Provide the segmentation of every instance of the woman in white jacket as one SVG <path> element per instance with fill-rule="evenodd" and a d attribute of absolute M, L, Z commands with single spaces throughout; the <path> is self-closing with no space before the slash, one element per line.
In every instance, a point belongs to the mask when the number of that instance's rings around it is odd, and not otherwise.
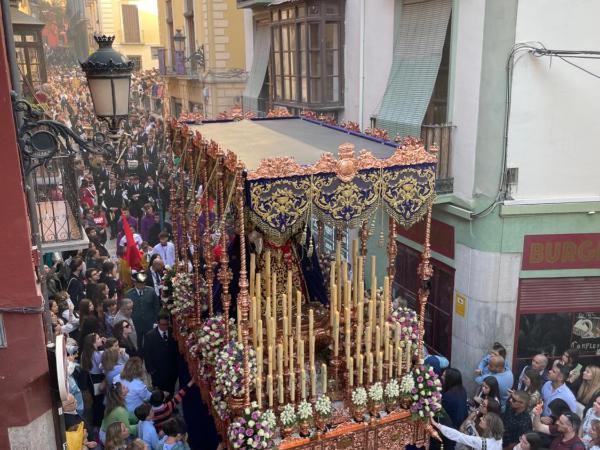
<path fill-rule="evenodd" d="M 472 436 L 462 433 L 455 429 L 440 424 L 432 420 L 431 422 L 445 437 L 458 443 L 463 444 L 477 450 L 502 450 L 502 440 L 504 432 L 504 428 L 502 420 L 496 413 L 488 413 L 480 422 L 480 426 L 482 430 L 482 436 Z"/>

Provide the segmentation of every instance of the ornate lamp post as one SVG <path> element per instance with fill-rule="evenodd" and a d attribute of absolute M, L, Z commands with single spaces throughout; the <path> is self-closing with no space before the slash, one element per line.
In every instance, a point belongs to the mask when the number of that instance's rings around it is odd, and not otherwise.
<path fill-rule="evenodd" d="M 129 115 L 129 103 L 131 76 L 134 66 L 133 62 L 112 48 L 114 36 L 96 35 L 93 37 L 99 46 L 98 50 L 89 56 L 87 60 L 81 63 L 81 68 L 85 72 L 93 103 L 96 116 L 107 122 L 112 138 L 116 136 L 119 129 L 120 122 Z"/>

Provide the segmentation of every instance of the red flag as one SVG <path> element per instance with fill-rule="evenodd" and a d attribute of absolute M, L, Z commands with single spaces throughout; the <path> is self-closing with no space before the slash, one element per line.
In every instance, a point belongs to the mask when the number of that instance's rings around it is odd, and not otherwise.
<path fill-rule="evenodd" d="M 128 263 L 129 267 L 133 270 L 138 270 L 142 269 L 141 258 L 142 260 L 142 255 L 134 239 L 133 234 L 127 219 L 124 214 L 122 217 L 123 228 L 127 241 L 126 248 L 123 255 L 123 259 Z"/>

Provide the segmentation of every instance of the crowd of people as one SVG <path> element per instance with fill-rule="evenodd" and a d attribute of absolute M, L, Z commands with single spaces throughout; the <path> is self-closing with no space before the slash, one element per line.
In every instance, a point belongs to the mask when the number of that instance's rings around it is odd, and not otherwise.
<path fill-rule="evenodd" d="M 578 352 L 573 349 L 566 350 L 561 357 L 551 362 L 546 354 L 536 354 L 515 378 L 506 359 L 506 350 L 502 344 L 495 342 L 489 353 L 483 357 L 473 375 L 478 388 L 474 396 L 469 399 L 463 383 L 463 376 L 459 370 L 449 367 L 440 372 L 442 381 L 442 405 L 445 412 L 432 424 L 441 432 L 446 449 L 465 450 L 469 449 L 484 450 L 600 450 L 600 367 L 593 365 L 584 366 L 578 360 Z"/>
<path fill-rule="evenodd" d="M 160 116 L 132 107 L 133 114 L 121 125 L 125 147 L 119 154 L 105 157 L 80 151 L 75 162 L 78 187 L 79 217 L 89 240 L 89 246 L 82 250 L 44 255 L 45 285 L 54 336 L 63 336 L 67 343 L 69 396 L 62 404 L 69 450 L 82 448 L 172 450 L 189 449 L 186 439 L 186 425 L 177 407 L 194 382 L 177 388 L 178 372 L 177 345 L 173 337 L 168 311 L 165 307 L 164 278 L 166 271 L 176 263 L 169 214 L 169 173 L 164 141 L 164 122 Z M 78 70 L 63 67 L 49 72 L 48 82 L 36 96 L 51 118 L 63 122 L 82 138 L 88 139 L 96 132 L 106 131 L 105 126 L 96 119 L 88 89 L 80 89 L 86 80 Z M 128 242 L 128 227 L 142 257 L 142 267 L 132 271 L 123 258 Z M 133 77 L 132 90 L 139 93 L 146 90 L 153 74 L 138 73 Z M 54 196 L 60 199 L 62 186 L 55 186 Z"/>

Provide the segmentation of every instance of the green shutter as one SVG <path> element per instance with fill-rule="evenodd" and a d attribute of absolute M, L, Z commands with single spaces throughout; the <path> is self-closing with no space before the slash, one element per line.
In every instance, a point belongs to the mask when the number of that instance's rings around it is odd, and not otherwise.
<path fill-rule="evenodd" d="M 244 111 L 250 111 L 258 113 L 258 98 L 263 86 L 270 54 L 271 42 L 271 34 L 269 26 L 259 26 L 255 32 L 254 45 L 254 53 L 252 66 L 243 96 L 243 107 Z"/>
<path fill-rule="evenodd" d="M 396 0 L 395 10 L 394 55 L 387 87 L 376 116 L 377 120 L 377 127 L 387 129 L 392 140 L 397 133 L 403 136 L 420 136 L 422 122 L 429 104 L 440 65 L 445 37 L 451 10 L 451 0 Z"/>

